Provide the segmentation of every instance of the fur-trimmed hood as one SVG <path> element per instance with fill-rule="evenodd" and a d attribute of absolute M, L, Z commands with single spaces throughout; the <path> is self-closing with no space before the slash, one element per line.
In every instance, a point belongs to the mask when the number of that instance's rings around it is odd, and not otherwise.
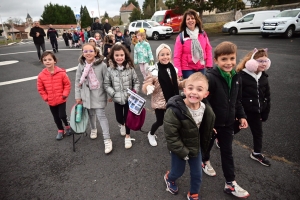
<path fill-rule="evenodd" d="M 108 66 L 112 69 L 116 69 L 116 67 L 113 63 L 111 59 L 109 59 L 108 62 Z M 133 66 L 131 66 L 133 67 L 129 66 L 128 62 L 125 68 L 126 69 L 135 68 Z"/>
<path fill-rule="evenodd" d="M 98 65 L 102 63 L 104 59 L 104 56 L 100 55 L 98 58 L 98 56 L 94 58 L 96 59 L 94 63 L 92 64 L 94 65 Z M 81 55 L 78 60 L 81 65 L 84 65 L 85 63 L 85 57 L 82 55 Z"/>

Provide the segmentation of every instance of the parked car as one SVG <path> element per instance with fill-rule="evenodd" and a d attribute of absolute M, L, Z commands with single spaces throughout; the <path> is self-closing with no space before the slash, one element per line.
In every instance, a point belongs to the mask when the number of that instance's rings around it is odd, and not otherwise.
<path fill-rule="evenodd" d="M 172 33 L 173 33 L 173 29 L 171 27 L 167 26 L 162 26 L 158 23 L 154 21 L 139 20 L 137 21 L 131 22 L 129 25 L 129 32 L 131 35 L 136 31 L 137 31 L 142 28 L 144 28 L 146 31 L 147 38 L 153 38 L 154 40 L 158 40 L 158 39 L 163 37 L 167 39 L 170 38 Z"/>
<path fill-rule="evenodd" d="M 173 32 L 179 32 L 180 30 L 180 26 L 183 16 L 182 14 L 178 14 L 174 12 L 174 10 L 169 9 L 171 10 L 166 10 L 156 11 L 151 18 L 152 21 L 155 21 L 159 23 L 160 25 L 165 26 L 170 26 L 173 30 Z"/>
<path fill-rule="evenodd" d="M 279 14 L 273 19 L 269 19 L 265 20 L 264 21 L 261 27 L 261 33 L 262 37 L 266 38 L 270 35 L 280 34 L 285 36 L 287 38 L 291 38 L 295 32 L 300 32 L 300 8 L 296 8 L 298 9 L 285 10 L 283 11 Z"/>
<path fill-rule="evenodd" d="M 252 12 L 245 15 L 243 17 L 236 21 L 229 22 L 223 25 L 222 32 L 225 33 L 233 34 L 242 33 L 260 33 L 261 25 L 264 20 L 274 17 L 280 13 L 280 11 L 278 10 L 269 10 L 267 11 L 262 11 Z"/>

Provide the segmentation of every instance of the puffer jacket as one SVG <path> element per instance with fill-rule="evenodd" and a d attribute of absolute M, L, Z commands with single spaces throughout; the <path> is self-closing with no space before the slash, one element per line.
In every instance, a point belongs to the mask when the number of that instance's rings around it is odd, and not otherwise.
<path fill-rule="evenodd" d="M 189 36 L 185 30 L 184 32 L 184 43 L 182 44 L 180 39 L 180 35 L 177 36 L 174 48 L 174 64 L 177 69 L 178 67 L 178 75 L 182 77 L 182 70 L 198 70 L 202 69 L 206 67 L 212 67 L 213 65 L 212 50 L 208 37 L 206 33 L 199 33 L 198 38 L 198 39 L 203 50 L 203 54 L 205 63 L 205 66 L 201 64 L 199 60 L 196 64 L 192 61 L 191 46 L 191 39 L 189 39 Z"/>
<path fill-rule="evenodd" d="M 166 112 L 164 116 L 164 130 L 168 149 L 174 153 L 182 159 L 188 155 L 190 157 L 196 157 L 201 149 L 202 153 L 206 153 L 208 149 L 209 144 L 213 135 L 213 130 L 215 118 L 215 115 L 211 107 L 207 104 L 205 100 L 203 102 L 205 105 L 205 109 L 202 121 L 199 128 L 197 126 L 181 96 L 177 95 L 169 99 Z"/>
<path fill-rule="evenodd" d="M 148 85 L 152 85 L 154 86 L 154 90 L 151 97 L 151 107 L 154 109 L 166 109 L 166 105 L 167 103 L 164 97 L 163 92 L 158 79 L 158 68 L 157 64 L 146 69 L 147 76 L 143 84 L 142 89 L 143 93 L 147 94 L 147 87 Z M 186 80 L 180 82 L 178 78 L 178 85 L 179 89 L 183 89 L 185 81 Z M 178 72 L 177 68 L 174 67 L 176 71 L 176 73 Z"/>
<path fill-rule="evenodd" d="M 88 109 L 95 108 L 105 108 L 107 104 L 107 94 L 104 88 L 104 78 L 107 71 L 107 67 L 105 63 L 103 61 L 104 57 L 103 56 L 97 57 L 95 61 L 92 66 L 93 69 L 100 84 L 100 88 L 95 90 L 90 90 L 88 86 L 88 80 L 86 79 L 81 86 L 79 86 L 79 82 L 83 72 L 85 65 L 85 59 L 82 55 L 81 57 L 80 55 L 79 62 L 76 73 L 75 86 L 75 99 L 81 99 L 83 103 L 83 106 Z"/>
<path fill-rule="evenodd" d="M 45 68 L 39 74 L 37 80 L 37 89 L 43 100 L 47 102 L 49 106 L 55 106 L 63 103 L 67 101 L 67 98 L 62 98 L 64 97 L 68 97 L 69 94 L 71 89 L 71 84 L 68 76 L 65 70 L 55 66 L 54 69 L 54 73 L 52 74 Z"/>
<path fill-rule="evenodd" d="M 139 81 L 137 75 L 133 66 L 126 65 L 126 66 L 123 70 L 119 70 L 115 67 L 111 61 L 109 61 L 109 67 L 104 80 L 104 87 L 109 96 L 112 97 L 113 101 L 118 104 L 122 105 L 126 104 L 128 100 L 128 96 L 127 89 L 134 90 L 138 94 L 140 82 Z"/>
<path fill-rule="evenodd" d="M 267 121 L 270 110 L 270 89 L 268 81 L 268 75 L 264 72 L 262 72 L 258 74 L 256 74 L 245 69 L 242 69 L 244 70 L 239 72 L 239 73 L 242 79 L 242 104 L 246 114 L 249 112 L 250 113 L 261 113 L 261 117 L 263 121 Z"/>

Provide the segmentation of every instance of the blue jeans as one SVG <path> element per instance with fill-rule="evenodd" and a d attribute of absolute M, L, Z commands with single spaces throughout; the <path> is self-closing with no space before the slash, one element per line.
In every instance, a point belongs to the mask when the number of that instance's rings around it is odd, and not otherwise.
<path fill-rule="evenodd" d="M 205 68 L 198 70 L 182 70 L 182 75 L 183 79 L 186 79 L 187 78 L 192 74 L 196 72 L 202 72 L 200 73 L 205 74 Z"/>
<path fill-rule="evenodd" d="M 200 187 L 202 180 L 202 168 L 201 166 L 202 162 L 202 158 L 201 153 L 200 151 L 197 157 L 190 157 L 188 161 L 190 168 L 190 193 L 193 194 L 198 194 L 200 189 Z M 178 178 L 182 176 L 185 170 L 186 161 L 180 158 L 175 154 L 171 151 L 171 168 L 170 172 L 168 176 L 168 180 L 172 181 L 176 181 Z"/>

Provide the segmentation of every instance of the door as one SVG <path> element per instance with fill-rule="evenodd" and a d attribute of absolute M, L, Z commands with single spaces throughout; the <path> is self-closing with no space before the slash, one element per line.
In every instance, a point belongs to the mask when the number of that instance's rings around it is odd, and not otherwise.
<path fill-rule="evenodd" d="M 151 28 L 150 24 L 146 23 L 148 22 L 143 22 L 143 28 L 144 28 L 146 32 L 146 36 L 149 37 L 153 36 L 152 35 L 152 31 L 153 32 Z"/>
<path fill-rule="evenodd" d="M 240 19 L 237 23 L 238 32 L 240 33 L 245 32 L 255 32 L 253 22 L 254 24 L 254 18 L 255 14 L 251 14 L 247 15 Z"/>

